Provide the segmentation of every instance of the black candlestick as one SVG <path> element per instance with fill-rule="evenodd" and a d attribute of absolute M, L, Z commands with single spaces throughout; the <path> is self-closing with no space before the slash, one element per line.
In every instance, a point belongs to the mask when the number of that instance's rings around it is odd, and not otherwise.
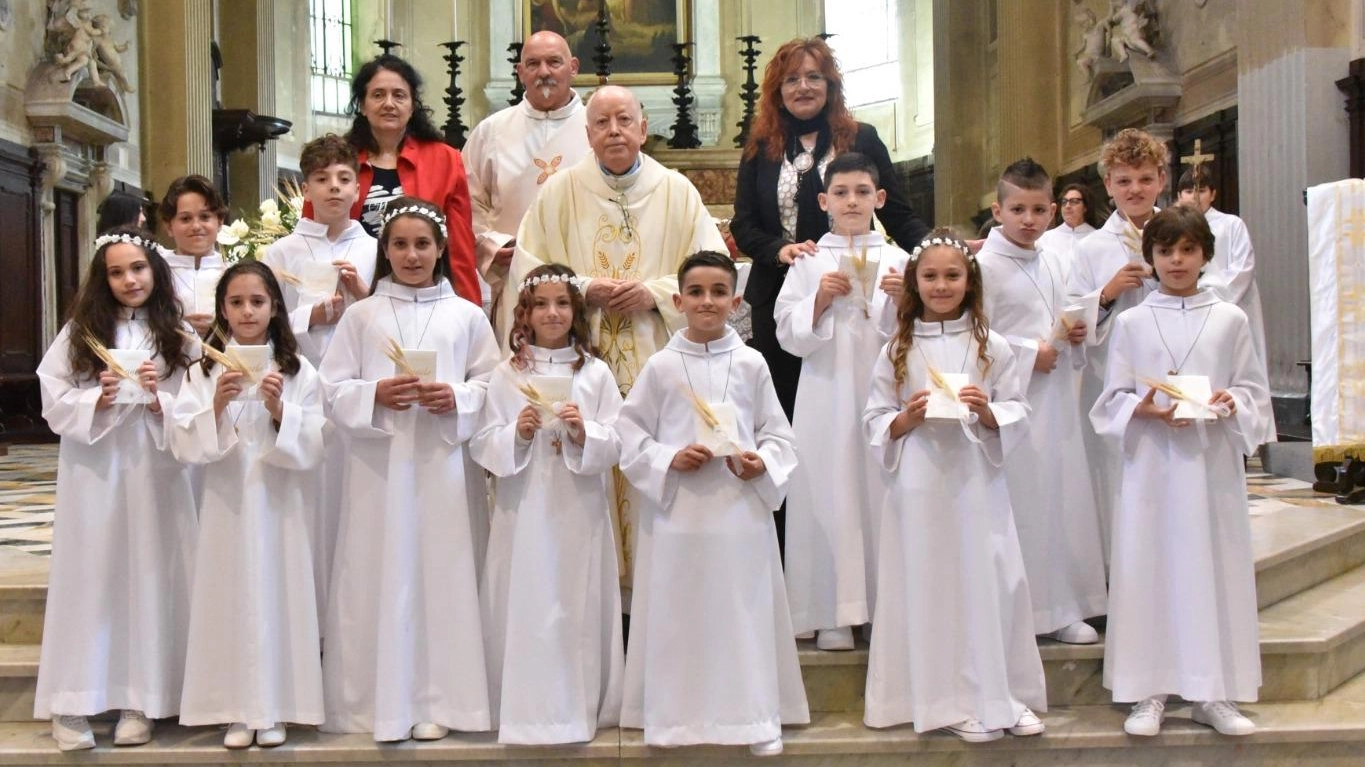
<path fill-rule="evenodd" d="M 514 88 L 512 90 L 512 97 L 507 102 L 510 106 L 514 106 L 518 104 L 522 101 L 525 91 L 524 86 L 519 77 L 518 65 L 520 61 L 521 52 L 524 44 L 518 41 L 509 44 L 507 49 L 511 56 L 506 60 L 513 65 Z"/>
<path fill-rule="evenodd" d="M 449 66 L 449 83 L 443 100 L 448 108 L 448 117 L 444 127 L 444 138 L 446 143 L 458 149 L 462 149 L 466 142 L 466 127 L 462 121 L 460 110 L 465 100 L 458 82 L 460 63 L 465 59 L 458 54 L 458 49 L 466 44 L 465 41 L 452 41 L 439 44 L 450 51 L 443 57 Z"/>
<path fill-rule="evenodd" d="M 599 86 L 608 84 L 611 73 L 611 65 L 614 58 L 612 54 L 609 36 L 610 28 L 610 20 L 606 0 L 600 0 L 598 15 L 593 27 L 597 36 L 597 43 L 594 47 L 593 60 L 596 66 L 596 74 Z"/>
<path fill-rule="evenodd" d="M 694 43 L 676 43 L 671 46 L 674 51 L 672 59 L 676 81 L 672 102 L 678 107 L 671 138 L 668 143 L 669 147 L 675 149 L 693 149 L 701 146 L 701 142 L 697 134 L 697 125 L 692 121 L 691 112 L 693 100 L 688 78 L 690 67 L 690 60 L 687 50 Z"/>
<path fill-rule="evenodd" d="M 372 42 L 381 48 L 381 55 L 393 55 L 391 53 L 392 49 L 399 47 L 403 44 L 385 39 L 381 39 Z"/>
<path fill-rule="evenodd" d="M 837 35 L 837 33 L 822 32 L 817 35 L 822 41 L 828 42 L 829 39 Z"/>
<path fill-rule="evenodd" d="M 757 44 L 762 41 L 759 36 L 748 35 L 736 38 L 746 46 L 739 52 L 744 61 L 746 80 L 741 89 L 740 97 L 743 104 L 742 118 L 736 125 L 741 129 L 734 142 L 737 148 L 743 148 L 747 142 L 752 121 L 754 116 L 759 87 L 755 80 L 756 60 L 760 53 Z"/>

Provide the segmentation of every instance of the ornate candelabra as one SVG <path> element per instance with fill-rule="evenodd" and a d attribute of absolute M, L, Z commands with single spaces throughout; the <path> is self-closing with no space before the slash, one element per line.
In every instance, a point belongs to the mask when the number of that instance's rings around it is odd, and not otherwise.
<path fill-rule="evenodd" d="M 597 18 L 593 25 L 597 38 L 597 43 L 594 47 L 593 60 L 596 66 L 596 74 L 599 86 L 608 84 L 611 73 L 611 66 L 613 59 L 609 37 L 610 27 L 610 20 L 606 0 L 600 0 Z"/>
<path fill-rule="evenodd" d="M 519 76 L 518 67 L 521 53 L 524 43 L 519 41 L 514 41 L 508 45 L 507 51 L 511 54 L 507 60 L 513 67 L 513 74 L 514 86 L 511 92 L 512 96 L 507 102 L 509 106 L 514 106 L 518 104 L 522 101 L 525 90 Z"/>
<path fill-rule="evenodd" d="M 740 54 L 744 61 L 744 69 L 746 77 L 740 96 L 743 106 L 742 118 L 736 125 L 741 129 L 735 140 L 735 147 L 742 148 L 746 145 L 755 111 L 759 88 L 755 78 L 756 60 L 760 53 L 757 44 L 762 41 L 760 37 L 753 35 L 746 35 L 736 39 L 745 44 Z"/>
<path fill-rule="evenodd" d="M 465 100 L 458 82 L 459 67 L 464 57 L 458 54 L 458 49 L 466 44 L 465 41 L 451 41 L 439 45 L 449 51 L 443 57 L 449 66 L 449 83 L 443 100 L 448 108 L 448 117 L 444 126 L 444 138 L 446 143 L 458 149 L 463 148 L 466 142 L 466 126 L 462 123 L 461 108 Z"/>
<path fill-rule="evenodd" d="M 694 43 L 676 43 L 671 46 L 674 52 L 672 59 L 676 81 L 672 102 L 677 106 L 677 113 L 668 147 L 675 149 L 693 149 L 701 146 L 701 142 L 697 134 L 698 129 L 691 116 L 693 100 L 689 82 L 690 59 L 687 50 Z"/>
<path fill-rule="evenodd" d="M 381 55 L 390 55 L 393 48 L 402 47 L 402 44 L 397 42 L 385 39 L 381 39 L 373 41 L 375 45 L 379 46 L 381 49 Z"/>

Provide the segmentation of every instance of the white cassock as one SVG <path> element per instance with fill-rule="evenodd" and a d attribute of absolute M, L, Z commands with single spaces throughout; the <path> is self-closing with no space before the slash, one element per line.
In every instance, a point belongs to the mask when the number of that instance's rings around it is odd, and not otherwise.
<path fill-rule="evenodd" d="M 1044 232 L 1034 244 L 1038 249 L 1049 250 L 1057 253 L 1061 258 L 1065 267 L 1069 271 L 1076 256 L 1076 248 L 1079 243 L 1097 230 L 1088 223 L 1083 222 L 1077 227 L 1073 227 L 1063 222 L 1057 226 Z"/>
<path fill-rule="evenodd" d="M 306 264 L 317 262 L 330 264 L 337 260 L 350 262 L 366 286 L 374 280 L 377 254 L 377 241 L 367 233 L 358 221 L 353 221 L 336 241 L 329 240 L 327 226 L 308 218 L 300 218 L 293 232 L 268 247 L 261 261 L 276 271 L 283 270 L 295 276 L 303 274 Z M 339 521 L 341 473 L 347 451 L 345 436 L 328 422 L 325 426 L 324 443 L 327 449 L 320 470 L 308 473 L 315 485 L 308 495 L 313 509 L 309 523 L 313 554 L 314 580 L 320 625 L 323 620 Z M 314 296 L 302 296 L 298 287 L 284 280 L 280 281 L 290 325 L 299 346 L 299 351 L 315 368 L 319 365 L 337 327 L 335 323 L 309 326 L 315 301 Z M 343 312 L 357 301 L 338 283 L 337 288 L 344 297 Z"/>
<path fill-rule="evenodd" d="M 881 467 L 892 473 L 893 491 L 886 496 L 879 542 L 879 601 L 870 649 L 864 722 L 874 728 L 912 722 L 919 733 L 975 718 L 993 730 L 1015 726 L 1026 707 L 1046 711 L 1045 679 L 1034 633 L 1031 602 L 1002 463 L 1016 445 L 1025 449 L 1028 408 L 1018 387 L 1014 358 L 1004 338 L 992 332 L 988 337 L 989 371 L 981 373 L 969 313 L 943 324 L 916 321 L 913 344 L 907 355 L 907 382 L 897 391 L 892 364 L 884 352 L 877 357 L 863 428 Z M 899 439 L 890 438 L 890 423 L 928 377 L 927 363 L 944 372 L 962 372 L 989 396 L 999 431 L 957 421 L 927 420 Z"/>
<path fill-rule="evenodd" d="M 52 552 L 34 716 L 43 720 L 55 715 L 95 715 L 111 709 L 136 709 L 155 719 L 179 713 L 179 708 L 198 522 L 189 473 L 169 452 L 166 420 L 140 404 L 116 404 L 102 411 L 95 408 L 102 392 L 97 379 L 75 378 L 69 364 L 70 325 L 61 331 L 38 365 L 44 416 L 50 429 L 61 438 L 58 459 Z M 123 308 L 116 326 L 114 349 L 153 348 L 151 331 L 141 312 Z M 156 383 L 162 412 L 169 413 L 183 376 L 178 369 Z M 160 373 L 166 373 L 165 361 L 154 355 Z"/>
<path fill-rule="evenodd" d="M 802 358 L 802 378 L 797 390 L 793 426 L 800 461 L 793 473 L 788 495 L 785 552 L 786 576 L 793 626 L 796 633 L 861 624 L 871 621 L 875 599 L 878 524 L 889 478 L 877 465 L 862 434 L 861 421 L 870 387 L 869 374 L 880 350 L 896 328 L 896 303 L 877 287 L 891 269 L 903 274 L 908 255 L 875 232 L 856 237 L 850 250 L 848 237 L 829 233 L 820 238 L 818 253 L 798 259 L 791 267 L 776 302 L 777 338 L 787 352 Z M 865 283 L 849 296 L 836 298 L 817 323 L 813 322 L 815 300 L 823 274 L 839 271 L 841 257 L 866 253 L 870 262 Z"/>
<path fill-rule="evenodd" d="M 591 153 L 586 134 L 586 108 L 577 92 L 570 91 L 569 102 L 561 108 L 547 112 L 538 110 L 526 100 L 487 116 L 475 126 L 461 152 L 468 175 L 478 269 L 495 300 L 500 300 L 509 266 L 496 266 L 493 262 L 496 252 L 515 238 L 523 216 L 546 181 L 558 172 L 570 168 Z"/>
<path fill-rule="evenodd" d="M 223 258 L 216 250 L 196 260 L 194 256 L 183 255 L 163 248 L 160 252 L 170 266 L 175 292 L 181 304 L 184 315 L 200 314 L 215 315 L 214 292 L 218 281 L 227 265 Z"/>
<path fill-rule="evenodd" d="M 533 367 L 521 372 L 505 361 L 493 373 L 478 433 L 469 443 L 472 457 L 499 479 L 481 593 L 493 719 L 501 743 L 550 744 L 591 741 L 598 727 L 615 726 L 619 721 L 624 665 L 619 583 L 607 480 L 620 455 L 620 441 L 612 426 L 623 403 L 610 372 L 602 361 L 592 358 L 576 373 L 577 350 L 531 348 Z M 573 377 L 571 398 L 584 420 L 584 446 L 574 444 L 561 422 L 542 413 L 542 427 L 527 444 L 518 441 L 516 420 L 528 401 L 517 387 L 531 375 Z"/>
<path fill-rule="evenodd" d="M 782 411 L 763 358 L 729 328 L 721 339 L 704 345 L 687 341 L 682 330 L 647 364 L 617 420 L 622 442 L 622 471 L 647 500 L 640 513 L 639 552 L 621 724 L 643 730 L 647 745 L 676 746 L 702 743 L 737 745 L 764 742 L 780 737 L 782 725 L 810 721 L 783 580 L 773 512 L 781 503 L 796 459 L 792 432 Z M 762 456 L 767 471 L 746 482 L 737 478 L 722 459 L 713 459 L 696 472 L 682 473 L 669 468 L 676 453 L 698 439 L 697 418 L 689 394 L 693 393 L 710 403 L 728 403 L 737 414 L 739 446 Z"/>
<path fill-rule="evenodd" d="M 300 356 L 300 371 L 284 378 L 282 397 L 283 416 L 277 428 L 262 401 L 231 401 L 219 417 L 214 417 L 214 393 L 224 368 L 218 364 L 206 375 L 199 364 L 192 366 L 174 404 L 172 446 L 177 457 L 188 463 L 205 464 L 197 561 L 191 597 L 188 648 L 179 723 L 190 726 L 242 722 L 252 729 L 265 729 L 277 723 L 321 724 L 324 716 L 320 657 L 309 523 L 314 508 L 312 473 L 323 458 L 323 418 L 319 379 L 310 362 Z"/>
<path fill-rule="evenodd" d="M 1205 268 L 1199 287 L 1211 287 L 1218 293 L 1219 297 L 1241 308 L 1247 317 L 1253 340 L 1253 346 L 1264 369 L 1268 364 L 1263 316 L 1259 292 L 1255 279 L 1255 256 L 1249 233 L 1245 223 L 1240 217 L 1220 211 L 1211 207 L 1205 215 L 1214 236 L 1215 251 L 1214 258 Z M 1263 416 L 1266 430 L 1261 439 L 1261 443 L 1276 442 L 1277 438 L 1273 412 L 1267 411 Z"/>
<path fill-rule="evenodd" d="M 1080 379 L 1086 362 L 1086 349 L 1054 336 L 1057 317 L 1066 307 L 1066 267 L 1054 251 L 1020 248 L 1009 241 L 999 227 L 992 229 L 977 258 L 984 285 L 984 308 L 992 329 L 1006 338 L 1016 358 L 1017 385 L 1030 406 L 1028 432 L 1022 449 L 1012 452 L 1005 464 L 1011 500 L 1034 605 L 1033 621 L 1039 633 L 1050 633 L 1085 618 L 1104 614 L 1106 601 L 1103 536 L 1083 433 L 1089 430 L 1079 398 Z M 1058 350 L 1057 366 L 1048 374 L 1033 370 L 1041 341 L 1046 341 Z"/>
<path fill-rule="evenodd" d="M 1074 303 L 1082 299 L 1097 300 L 1102 289 L 1124 265 L 1131 263 L 1145 264 L 1141 250 L 1141 235 L 1116 210 L 1106 221 L 1103 227 L 1083 240 L 1077 247 L 1067 285 L 1068 302 Z M 1097 322 L 1087 338 L 1086 363 L 1081 380 L 1080 414 L 1084 419 L 1104 388 L 1109 333 L 1115 318 L 1124 311 L 1140 303 L 1157 286 L 1156 279 L 1148 277 L 1141 287 L 1122 292 L 1108 310 L 1099 309 Z M 1104 552 L 1108 563 L 1110 523 L 1118 502 L 1118 487 L 1122 461 L 1120 453 L 1110 441 L 1102 439 L 1091 428 L 1082 428 L 1100 519 Z"/>
<path fill-rule="evenodd" d="M 1205 289 L 1188 299 L 1153 292 L 1141 305 L 1118 318 L 1110 340 L 1110 363 L 1105 390 L 1090 415 L 1096 430 L 1120 445 L 1124 461 L 1120 503 L 1114 522 L 1110 609 L 1106 634 L 1103 682 L 1118 702 L 1138 701 L 1157 694 L 1177 694 L 1189 701 L 1256 700 L 1261 679 L 1254 563 L 1242 455 L 1250 455 L 1259 444 L 1270 403 L 1265 378 L 1244 312 Z M 1134 410 L 1149 388 L 1141 379 L 1163 380 L 1172 368 L 1186 374 L 1209 376 L 1212 391 L 1227 390 L 1237 402 L 1235 416 L 1176 429 L 1157 419 L 1134 417 Z M 1157 394 L 1156 405 L 1170 406 L 1164 394 Z"/>
<path fill-rule="evenodd" d="M 343 480 L 343 503 L 325 626 L 324 686 L 328 732 L 373 732 L 376 741 L 405 739 L 414 723 L 432 723 L 459 730 L 489 730 L 488 691 L 477 588 L 478 535 L 472 528 L 486 513 L 483 477 L 469 473 L 464 446 L 476 429 L 489 375 L 498 363 L 498 351 L 486 318 L 476 306 L 460 298 L 445 279 L 430 288 L 410 288 L 383 278 L 372 295 L 345 313 L 320 370 L 330 417 L 351 442 Z M 394 364 L 384 352 L 391 338 L 404 348 L 436 351 L 435 380 L 453 385 L 457 410 L 438 417 L 415 405 L 406 411 L 391 410 L 375 402 L 377 380 L 394 377 Z"/>

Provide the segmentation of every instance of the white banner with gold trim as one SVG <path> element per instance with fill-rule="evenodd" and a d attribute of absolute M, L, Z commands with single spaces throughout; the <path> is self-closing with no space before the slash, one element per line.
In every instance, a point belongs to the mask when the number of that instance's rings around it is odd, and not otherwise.
<path fill-rule="evenodd" d="M 1310 187 L 1308 193 L 1309 275 L 1312 365 L 1311 418 L 1314 462 L 1341 461 L 1347 456 L 1365 459 L 1365 180 L 1349 179 Z"/>

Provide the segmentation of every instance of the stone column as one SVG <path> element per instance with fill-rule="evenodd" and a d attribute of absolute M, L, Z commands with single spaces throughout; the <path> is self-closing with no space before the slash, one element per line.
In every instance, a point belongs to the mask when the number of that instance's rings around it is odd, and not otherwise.
<path fill-rule="evenodd" d="M 1052 20 L 1057 4 L 1051 0 L 1008 0 L 999 4 L 997 55 L 998 69 L 996 103 L 998 112 L 993 118 L 999 129 L 995 174 L 1009 164 L 1027 155 L 1032 157 L 1054 175 L 1060 171 L 1060 138 L 1063 132 L 1061 101 L 1064 95 L 1058 84 L 1064 81 L 1054 50 L 1066 43 L 1061 26 Z M 1028 111 L 1022 114 L 1016 111 L 1019 105 L 1028 105 Z"/>
<path fill-rule="evenodd" d="M 138 90 L 141 117 L 142 179 L 144 187 L 159 196 L 164 193 L 171 180 L 188 172 L 213 176 L 211 70 L 212 0 L 142 0 L 139 16 L 139 72 L 143 73 Z"/>
<path fill-rule="evenodd" d="M 934 135 L 935 185 L 935 215 L 937 223 L 965 225 L 980 208 L 980 196 L 991 162 L 986 155 L 989 111 L 983 108 L 987 103 L 987 74 L 984 55 L 986 27 L 977 4 L 934 0 L 932 21 L 934 49 L 943 53 L 936 56 L 933 72 L 935 111 Z"/>
<path fill-rule="evenodd" d="M 257 115 L 276 115 L 274 15 L 271 0 L 224 0 L 220 6 L 219 36 L 223 59 L 220 81 L 223 106 L 229 109 L 249 109 Z M 262 200 L 274 197 L 277 179 L 276 142 L 267 140 L 263 148 L 234 152 L 229 157 L 229 193 L 233 211 L 254 212 Z"/>

